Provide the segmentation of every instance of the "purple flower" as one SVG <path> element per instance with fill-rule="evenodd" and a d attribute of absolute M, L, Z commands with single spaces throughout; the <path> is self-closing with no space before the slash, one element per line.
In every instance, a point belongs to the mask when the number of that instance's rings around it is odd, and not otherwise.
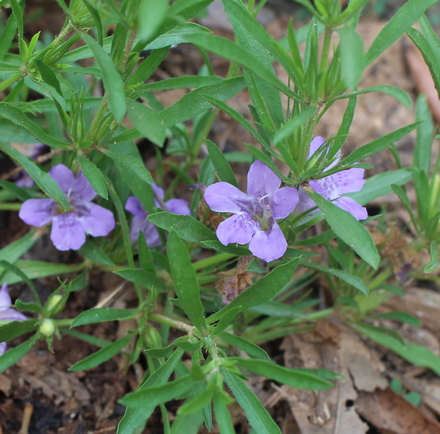
<path fill-rule="evenodd" d="M 132 222 L 130 234 L 130 239 L 132 243 L 137 243 L 139 232 L 143 232 L 144 234 L 147 245 L 151 248 L 160 245 L 162 242 L 160 238 L 159 233 L 155 225 L 147 220 L 148 213 L 137 198 L 133 196 L 129 196 L 125 205 L 125 209 L 134 215 Z M 190 211 L 187 202 L 182 199 L 170 199 L 164 203 L 167 209 L 170 213 L 184 215 L 190 215 Z M 160 199 L 163 204 L 164 193 L 163 189 L 154 184 L 153 183 L 152 187 L 156 197 Z M 163 208 L 159 200 L 155 199 L 155 206 L 160 209 Z"/>
<path fill-rule="evenodd" d="M 23 314 L 10 307 L 12 303 L 9 293 L 7 283 L 3 283 L 3 284 L 0 290 L 0 322 L 17 321 L 23 321 L 28 318 Z M 0 342 L 0 356 L 3 355 L 6 350 L 6 342 Z"/>
<path fill-rule="evenodd" d="M 112 212 L 91 202 L 97 195 L 81 171 L 76 177 L 65 165 L 58 165 L 51 168 L 49 174 L 58 184 L 70 203 L 69 211 L 64 211 L 54 199 L 30 199 L 24 202 L 18 216 L 27 224 L 40 227 L 52 222 L 51 239 L 58 250 L 65 251 L 70 249 L 77 250 L 85 243 L 87 234 L 94 236 L 105 236 L 115 228 L 115 220 Z"/>
<path fill-rule="evenodd" d="M 284 187 L 280 189 L 281 181 L 277 175 L 262 162 L 256 161 L 251 165 L 247 178 L 248 182 L 247 195 L 226 182 L 220 182 L 207 187 L 204 198 L 213 211 L 220 212 L 233 213 L 234 215 L 228 218 L 218 226 L 216 234 L 221 243 L 225 245 L 232 243 L 245 244 L 249 243 L 249 249 L 256 256 L 268 262 L 281 257 L 287 249 L 287 243 L 283 233 L 276 220 L 286 218 L 293 210 L 298 202 L 298 193 L 296 189 L 289 187 Z"/>
<path fill-rule="evenodd" d="M 356 168 L 351 168 L 315 181 L 308 181 L 313 190 L 340 208 L 350 213 L 358 220 L 365 220 L 368 216 L 367 210 L 352 199 L 348 197 L 344 197 L 343 194 L 359 191 L 365 182 L 363 178 L 364 173 L 364 169 Z M 316 203 L 300 188 L 299 193 L 299 202 L 295 210 L 296 213 L 301 213 L 316 207 Z M 325 142 L 322 137 L 315 137 L 310 144 L 309 159 Z M 335 166 L 339 162 L 340 156 L 326 168 L 329 169 Z M 309 213 L 311 214 L 319 211 L 315 209 Z"/>

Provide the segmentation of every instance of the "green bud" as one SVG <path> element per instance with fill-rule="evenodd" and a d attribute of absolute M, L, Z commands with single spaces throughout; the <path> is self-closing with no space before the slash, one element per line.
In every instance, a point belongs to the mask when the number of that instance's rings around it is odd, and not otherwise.
<path fill-rule="evenodd" d="M 49 337 L 50 337 L 55 333 L 56 329 L 56 325 L 54 321 L 50 319 L 44 319 L 41 324 L 39 328 L 39 330 L 44 336 Z"/>
<path fill-rule="evenodd" d="M 47 315 L 47 316 L 51 317 L 55 316 L 61 311 L 64 306 L 65 303 L 61 303 L 62 299 L 63 301 L 63 296 L 56 294 L 49 298 L 49 299 L 45 307 Z"/>

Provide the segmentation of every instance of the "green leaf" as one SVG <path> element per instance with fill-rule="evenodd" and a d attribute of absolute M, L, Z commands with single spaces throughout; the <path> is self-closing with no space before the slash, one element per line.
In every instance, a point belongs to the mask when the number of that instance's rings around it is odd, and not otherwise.
<path fill-rule="evenodd" d="M 2 280 L 7 283 L 11 283 L 8 278 L 9 273 L 13 275 L 17 278 L 18 276 L 18 281 L 24 280 L 30 288 L 34 296 L 37 303 L 41 304 L 39 294 L 36 289 L 34 284 L 29 278 L 23 271 L 18 262 L 16 262 L 17 265 L 8 262 L 4 260 L 0 260 L 0 267 L 8 271 L 5 276 L 3 276 Z"/>
<path fill-rule="evenodd" d="M 185 243 L 179 237 L 175 231 L 171 231 L 169 235 L 167 250 L 171 268 L 171 272 L 175 287 L 175 291 L 179 299 L 180 305 L 195 327 L 202 332 L 206 329 L 206 324 L 203 306 L 200 297 L 200 289 L 197 280 L 196 273 L 191 265 L 191 259 Z"/>
<path fill-rule="evenodd" d="M 186 38 L 192 35 L 205 34 L 209 34 L 213 32 L 206 28 L 195 23 L 183 23 L 176 26 L 172 29 L 165 33 L 164 33 L 148 44 L 144 49 L 147 50 L 155 50 L 170 46 L 188 42 Z"/>
<path fill-rule="evenodd" d="M 87 324 L 104 322 L 122 320 L 134 317 L 139 311 L 138 309 L 129 309 L 107 308 L 95 308 L 83 312 L 76 317 L 70 326 L 71 328 Z"/>
<path fill-rule="evenodd" d="M 308 371 L 304 371 L 299 369 L 290 369 L 267 360 L 247 359 L 236 357 L 232 357 L 227 360 L 233 360 L 237 365 L 257 374 L 271 379 L 297 389 L 318 390 L 324 390 L 333 387 L 333 383 L 323 379 L 318 376 L 313 374 Z"/>
<path fill-rule="evenodd" d="M 396 13 L 392 19 L 386 24 L 374 41 L 366 54 L 366 66 L 373 62 L 376 58 L 401 37 L 408 29 L 414 23 L 423 15 L 426 9 L 438 2 L 438 0 L 410 0 L 402 6 L 398 8 Z"/>
<path fill-rule="evenodd" d="M 433 133 L 434 133 L 432 117 L 425 94 L 419 94 L 416 103 L 416 120 L 419 122 L 417 126 L 417 135 L 416 146 L 414 152 L 414 164 L 419 170 L 423 171 L 427 174 L 429 174 L 431 165 Z"/>
<path fill-rule="evenodd" d="M 174 340 L 171 344 L 166 347 L 160 348 L 152 348 L 145 351 L 147 355 L 157 358 L 161 358 L 168 357 L 176 347 L 181 349 L 187 352 L 193 353 L 198 350 L 203 346 L 203 341 L 190 342 L 187 336 L 182 336 Z"/>
<path fill-rule="evenodd" d="M 344 195 L 351 198 L 361 205 L 365 205 L 375 199 L 386 195 L 392 192 L 391 184 L 402 186 L 412 179 L 412 174 L 411 169 L 404 168 L 393 171 L 390 171 L 378 174 L 368 179 L 367 180 L 361 190 L 357 192 Z"/>
<path fill-rule="evenodd" d="M 133 282 L 144 288 L 154 288 L 160 292 L 168 290 L 166 286 L 154 273 L 141 269 L 124 269 L 113 272 L 114 273 L 131 282 Z"/>
<path fill-rule="evenodd" d="M 28 191 L 26 188 L 22 188 L 11 182 L 0 180 L 0 187 L 7 191 L 14 197 L 24 202 L 25 201 L 31 198 L 32 198 L 32 196 Z"/>
<path fill-rule="evenodd" d="M 44 172 L 30 160 L 10 145 L 0 141 L 0 149 L 7 154 L 21 165 L 41 189 L 50 197 L 54 199 L 66 210 L 70 208 L 70 205 L 63 192 L 55 180 L 51 176 Z"/>
<path fill-rule="evenodd" d="M 386 148 L 395 142 L 401 139 L 415 129 L 418 123 L 414 123 L 402 128 L 401 128 L 374 141 L 360 147 L 354 151 L 340 162 L 339 166 L 347 166 L 353 164 L 378 152 Z"/>
<path fill-rule="evenodd" d="M 82 37 L 93 53 L 93 55 L 101 72 L 101 76 L 103 81 L 111 112 L 118 122 L 122 120 L 126 112 L 126 104 L 124 90 L 124 84 L 121 76 L 111 58 L 105 51 L 103 47 L 97 43 L 94 39 L 85 33 L 82 33 Z"/>
<path fill-rule="evenodd" d="M 108 257 L 106 253 L 99 248 L 92 239 L 88 239 L 84 245 L 77 251 L 88 259 L 89 259 L 95 263 L 106 265 L 115 265 L 113 261 Z"/>
<path fill-rule="evenodd" d="M 355 325 L 354 328 L 359 332 L 375 342 L 390 349 L 415 366 L 425 367 L 430 369 L 438 375 L 440 375 L 440 357 L 432 352 L 428 349 L 422 346 L 414 344 L 406 340 L 404 344 L 392 337 L 368 327 L 368 328 L 363 325 Z"/>
<path fill-rule="evenodd" d="M 33 337 L 21 344 L 17 347 L 9 350 L 4 353 L 0 358 L 0 372 L 4 372 L 8 368 L 14 364 L 20 359 L 27 353 L 28 353 L 38 339 L 38 335 L 36 333 Z"/>
<path fill-rule="evenodd" d="M 243 381 L 243 380 L 233 373 L 222 367 L 221 371 L 227 384 L 241 407 L 245 412 L 249 422 L 254 431 L 259 434 L 281 434 L 281 430 L 255 395 Z"/>
<path fill-rule="evenodd" d="M 0 324 L 0 342 L 10 341 L 15 338 L 31 331 L 35 330 L 39 320 L 32 319 L 24 321 L 11 321 L 4 324 Z"/>
<path fill-rule="evenodd" d="M 77 158 L 80 164 L 81 169 L 87 179 L 90 183 L 97 194 L 103 198 L 107 200 L 108 198 L 108 192 L 104 180 L 102 173 L 96 166 L 96 165 L 86 158 L 81 154 L 77 154 Z"/>
<path fill-rule="evenodd" d="M 269 300 L 277 294 L 291 279 L 299 263 L 299 258 L 297 258 L 277 267 L 265 276 L 252 285 L 245 291 L 240 294 L 229 304 L 217 312 L 210 316 L 207 320 L 210 324 L 220 319 L 226 314 L 233 309 L 238 308 L 240 312 L 254 306 L 257 306 Z"/>
<path fill-rule="evenodd" d="M 166 130 L 163 124 L 161 117 L 158 112 L 157 112 L 143 104 L 127 99 L 128 115 L 131 121 L 139 132 L 146 138 L 160 147 L 163 147 L 166 136 Z"/>
<path fill-rule="evenodd" d="M 138 182 L 147 184 L 151 185 L 153 182 L 151 175 L 144 165 L 141 159 L 128 154 L 117 153 L 109 150 L 105 150 L 104 153 L 115 161 L 116 165 L 120 168 L 121 171 L 127 171 L 136 178 Z"/>
<path fill-rule="evenodd" d="M 162 403 L 170 401 L 179 397 L 197 384 L 197 381 L 193 379 L 191 375 L 187 375 L 163 385 L 141 388 L 134 392 L 128 394 L 121 399 L 120 402 L 127 407 L 138 409 L 142 409 L 148 403 L 149 407 L 154 405 L 154 407 Z"/>
<path fill-rule="evenodd" d="M 221 434 L 236 434 L 235 428 L 234 428 L 230 413 L 227 407 L 228 402 L 222 393 L 217 392 L 213 398 L 214 411 L 216 420 Z"/>
<path fill-rule="evenodd" d="M 356 30 L 346 27 L 337 30 L 339 35 L 341 50 L 341 66 L 343 74 L 343 79 L 346 86 L 352 90 L 356 89 L 362 75 L 364 68 L 364 57 L 363 53 L 364 47 L 362 39 L 358 32 Z"/>
<path fill-rule="evenodd" d="M 267 360 L 271 360 L 267 353 L 263 349 L 256 345 L 239 336 L 234 335 L 226 332 L 222 332 L 219 336 L 221 339 L 245 352 L 251 356 L 260 359 Z"/>
<path fill-rule="evenodd" d="M 209 155 L 213 164 L 217 176 L 220 181 L 226 182 L 238 188 L 238 184 L 234 174 L 230 165 L 225 158 L 223 153 L 218 149 L 217 145 L 210 140 L 206 139 L 207 146 Z"/>
<path fill-rule="evenodd" d="M 212 85 L 199 88 L 187 94 L 181 99 L 168 108 L 160 112 L 165 127 L 171 127 L 181 122 L 183 122 L 205 112 L 211 108 L 212 104 L 206 100 L 206 94 L 221 101 L 225 101 L 231 98 L 246 87 L 243 77 L 235 77 L 237 78 L 228 79 Z"/>
<path fill-rule="evenodd" d="M 376 270 L 380 261 L 380 257 L 371 235 L 358 221 L 355 217 L 328 201 L 308 187 L 304 190 L 318 206 L 322 212 L 326 220 L 336 235 L 347 244 L 354 249 L 357 254 Z"/>
<path fill-rule="evenodd" d="M 418 327 L 422 325 L 420 321 L 415 317 L 405 312 L 397 311 L 391 311 L 393 312 L 388 312 L 380 314 L 371 315 L 368 317 L 369 319 L 384 318 L 389 319 L 411 325 L 412 326 Z"/>
<path fill-rule="evenodd" d="M 137 334 L 131 333 L 101 349 L 75 364 L 67 370 L 72 371 L 84 370 L 93 368 L 106 361 L 121 351 Z"/>
<path fill-rule="evenodd" d="M 215 84 L 224 81 L 221 77 L 215 76 L 187 75 L 189 76 L 175 77 L 156 82 L 150 83 L 141 86 L 136 90 L 144 89 L 151 92 L 157 91 L 178 89 L 187 88 L 199 88 Z"/>
<path fill-rule="evenodd" d="M 131 434 L 150 417 L 156 407 L 156 403 L 149 401 L 145 401 L 143 406 L 139 409 L 129 408 L 126 411 L 118 426 L 117 434 Z M 164 363 L 139 387 L 138 392 L 146 388 L 154 386 L 161 386 L 166 383 L 168 379 L 183 355 L 184 351 L 180 349 L 177 349 L 168 360 Z"/>
<path fill-rule="evenodd" d="M 439 267 L 440 267 L 440 262 L 438 261 L 439 255 L 437 241 L 433 240 L 430 245 L 430 262 L 426 265 L 424 269 L 424 273 L 428 274 L 434 271 Z"/>
<path fill-rule="evenodd" d="M 315 113 L 317 109 L 313 106 L 309 106 L 297 116 L 291 119 L 276 132 L 273 138 L 273 142 L 275 145 L 281 142 L 293 134 L 297 129 L 308 121 Z"/>
<path fill-rule="evenodd" d="M 12 264 L 31 248 L 38 239 L 40 235 L 37 235 L 36 230 L 32 230 L 21 238 L 11 243 L 2 249 L 0 251 L 0 261 L 7 261 Z"/>
<path fill-rule="evenodd" d="M 215 234 L 204 225 L 191 216 L 172 214 L 168 212 L 162 211 L 161 212 L 155 213 L 148 216 L 148 221 L 159 227 L 168 231 L 175 231 L 179 237 L 189 242 L 200 242 L 208 240 L 217 241 Z"/>
<path fill-rule="evenodd" d="M 138 11 L 138 23 L 139 31 L 137 36 L 140 40 L 145 41 L 149 40 L 153 36 L 160 26 L 164 18 L 165 18 L 168 7 L 168 0 L 155 0 L 153 3 L 149 0 L 141 0 Z"/>
<path fill-rule="evenodd" d="M 306 259 L 301 259 L 300 265 L 323 272 L 333 275 L 337 277 L 360 291 L 365 295 L 368 295 L 369 291 L 368 287 L 357 277 L 345 271 L 332 268 L 310 261 Z"/>

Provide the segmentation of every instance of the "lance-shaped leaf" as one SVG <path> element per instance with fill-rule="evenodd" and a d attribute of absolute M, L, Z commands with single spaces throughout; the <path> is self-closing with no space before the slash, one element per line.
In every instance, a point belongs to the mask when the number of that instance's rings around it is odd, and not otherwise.
<path fill-rule="evenodd" d="M 104 322 L 111 321 L 122 320 L 130 318 L 134 316 L 138 313 L 138 309 L 129 309 L 107 308 L 98 308 L 94 309 L 91 309 L 81 313 L 74 320 L 70 328 L 87 324 Z"/>
<path fill-rule="evenodd" d="M 197 277 L 195 272 L 191 265 L 191 259 L 184 241 L 180 239 L 175 231 L 170 231 L 167 248 L 175 290 L 179 300 L 180 305 L 193 324 L 202 332 L 206 329 L 206 324 L 203 306 L 200 297 L 200 289 L 197 281 Z"/>
<path fill-rule="evenodd" d="M 0 358 L 0 373 L 3 372 L 8 368 L 14 364 L 30 350 L 38 338 L 38 334 L 35 334 L 34 336 L 20 345 L 15 348 L 9 350 L 4 353 Z"/>

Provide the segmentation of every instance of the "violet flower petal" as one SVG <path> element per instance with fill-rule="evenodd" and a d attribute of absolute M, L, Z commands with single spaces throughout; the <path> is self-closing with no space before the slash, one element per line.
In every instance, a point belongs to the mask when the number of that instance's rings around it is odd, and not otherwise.
<path fill-rule="evenodd" d="M 191 214 L 187 201 L 183 199 L 170 199 L 165 203 L 170 213 L 182 215 L 191 215 Z"/>
<path fill-rule="evenodd" d="M 275 192 L 272 197 L 273 207 L 273 215 L 274 219 L 282 219 L 288 217 L 298 203 L 299 199 L 298 192 L 295 188 L 289 187 L 283 187 Z"/>
<path fill-rule="evenodd" d="M 160 187 L 153 183 L 151 187 L 152 187 L 154 194 L 161 199 L 165 198 L 164 197 L 164 190 Z"/>
<path fill-rule="evenodd" d="M 225 182 L 218 182 L 218 183 L 208 186 L 205 192 L 204 197 L 209 206 L 213 211 L 220 212 L 239 213 L 237 212 L 245 211 L 252 206 L 252 200 L 249 196 L 230 184 Z"/>
<path fill-rule="evenodd" d="M 58 184 L 63 192 L 66 194 L 72 189 L 75 183 L 75 178 L 73 172 L 69 168 L 62 164 L 58 164 L 60 165 L 53 166 L 48 173 Z"/>
<path fill-rule="evenodd" d="M 364 173 L 364 169 L 356 168 L 342 171 L 324 178 L 320 180 L 320 183 L 325 192 L 324 196 L 329 200 L 335 199 L 344 194 L 354 192 L 361 190 L 366 181 L 363 177 Z"/>
<path fill-rule="evenodd" d="M 71 186 L 72 193 L 80 197 L 84 201 L 90 201 L 94 199 L 97 194 L 90 183 L 84 175 L 83 172 L 79 172 L 76 178 Z"/>
<path fill-rule="evenodd" d="M 325 139 L 323 137 L 317 136 L 311 141 L 309 151 L 308 158 L 309 158 L 315 154 L 318 149 L 325 143 Z"/>
<path fill-rule="evenodd" d="M 10 307 L 12 302 L 9 294 L 8 287 L 7 283 L 3 283 L 0 292 L 0 311 L 6 310 Z"/>
<path fill-rule="evenodd" d="M 247 191 L 249 196 L 261 198 L 268 195 L 272 195 L 279 187 L 281 185 L 281 181 L 279 177 L 266 165 L 260 161 L 255 161 L 251 166 L 248 173 L 247 178 Z"/>
<path fill-rule="evenodd" d="M 0 312 L 0 321 L 22 321 L 27 320 L 27 317 L 23 314 L 22 313 L 17 311 L 13 308 L 8 308 L 10 309 L 2 310 Z"/>
<path fill-rule="evenodd" d="M 253 235 L 259 227 L 258 223 L 252 220 L 249 214 L 241 212 L 230 217 L 219 224 L 216 233 L 219 240 L 223 245 L 227 245 L 231 243 L 246 244 L 250 241 Z"/>
<path fill-rule="evenodd" d="M 53 199 L 29 199 L 23 203 L 19 212 L 19 217 L 27 224 L 40 227 L 50 222 L 56 211 L 57 205 L 56 201 Z"/>
<path fill-rule="evenodd" d="M 100 206 L 93 203 L 88 203 L 87 208 L 89 212 L 88 214 L 84 213 L 83 215 L 77 217 L 82 226 L 85 233 L 89 234 L 95 237 L 108 235 L 115 227 L 115 220 L 112 212 L 105 208 Z"/>
<path fill-rule="evenodd" d="M 287 242 L 281 229 L 277 223 L 274 223 L 270 232 L 258 230 L 249 243 L 249 250 L 256 256 L 268 262 L 275 260 L 283 256 L 287 248 Z"/>
<path fill-rule="evenodd" d="M 125 206 L 125 210 L 140 218 L 145 218 L 147 214 L 146 211 L 139 200 L 135 197 L 134 196 L 130 196 L 127 200 Z"/>
<path fill-rule="evenodd" d="M 365 207 L 362 206 L 352 199 L 348 197 L 342 197 L 332 202 L 340 208 L 350 213 L 354 217 L 358 220 L 364 220 L 368 217 L 368 213 Z"/>
<path fill-rule="evenodd" d="M 6 342 L 1 342 L 0 345 L 0 356 L 1 356 L 5 353 L 7 346 Z"/>
<path fill-rule="evenodd" d="M 57 249 L 61 251 L 66 251 L 70 249 L 77 250 L 86 242 L 86 236 L 84 230 L 77 216 L 73 213 L 68 213 L 57 215 L 52 219 L 51 239 Z"/>

